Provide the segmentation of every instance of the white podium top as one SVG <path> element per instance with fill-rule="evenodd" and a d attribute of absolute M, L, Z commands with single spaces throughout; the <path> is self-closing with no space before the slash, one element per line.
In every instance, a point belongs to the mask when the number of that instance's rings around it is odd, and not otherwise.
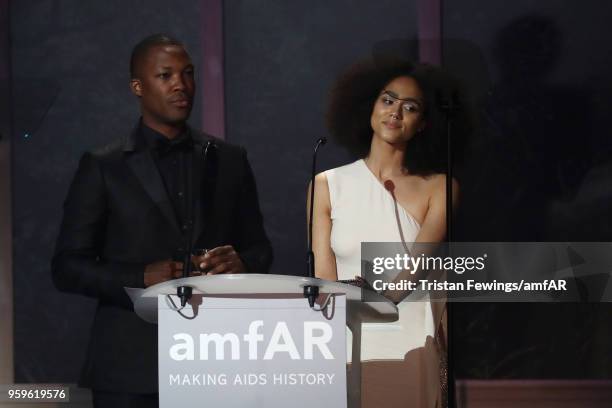
<path fill-rule="evenodd" d="M 158 295 L 176 294 L 176 288 L 180 286 L 189 286 L 193 288 L 193 294 L 207 296 L 258 297 L 264 298 L 285 295 L 292 298 L 302 296 L 304 286 L 310 285 L 319 286 L 320 294 L 345 294 L 347 301 L 347 320 L 358 320 L 362 322 L 392 322 L 398 320 L 398 309 L 393 303 L 381 295 L 355 286 L 342 283 L 312 278 L 283 275 L 261 274 L 221 274 L 217 275 L 192 277 L 167 281 L 144 289 L 134 288 L 125 288 L 133 303 L 135 312 L 144 320 L 153 323 L 157 323 L 157 299 Z M 306 298 L 303 306 L 309 307 Z"/>

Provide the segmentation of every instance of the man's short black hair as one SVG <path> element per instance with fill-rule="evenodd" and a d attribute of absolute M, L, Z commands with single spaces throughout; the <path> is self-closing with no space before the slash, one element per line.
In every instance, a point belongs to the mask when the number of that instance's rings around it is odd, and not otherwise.
<path fill-rule="evenodd" d="M 182 42 L 171 36 L 166 34 L 159 33 L 148 36 L 135 45 L 132 51 L 130 61 L 130 72 L 131 78 L 136 78 L 137 76 L 138 69 L 143 59 L 152 48 L 159 46 L 179 46 L 185 48 L 184 44 Z"/>

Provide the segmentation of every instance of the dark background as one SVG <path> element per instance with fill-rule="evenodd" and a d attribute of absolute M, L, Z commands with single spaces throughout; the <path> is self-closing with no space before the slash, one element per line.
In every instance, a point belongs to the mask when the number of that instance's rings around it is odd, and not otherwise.
<path fill-rule="evenodd" d="M 464 0 L 444 3 L 443 22 L 445 66 L 468 82 L 479 123 L 461 169 L 462 198 L 456 224 L 458 241 L 608 241 L 612 240 L 612 161 L 609 122 L 612 92 L 609 71 L 612 61 L 612 32 L 609 24 L 612 8 L 604 2 L 517 1 L 513 2 Z M 611 325 L 612 307 L 608 304 L 454 304 L 452 348 L 453 365 L 458 378 L 610 378 L 612 371 Z"/>
<path fill-rule="evenodd" d="M 467 83 L 479 122 L 460 169 L 462 198 L 456 221 L 457 239 L 478 241 L 611 240 L 611 141 L 607 115 L 612 97 L 612 83 L 607 72 L 612 64 L 612 6 L 604 2 L 466 0 L 443 3 L 444 64 Z M 132 45 L 152 32 L 168 32 L 185 41 L 196 64 L 201 64 L 199 50 L 201 2 L 119 1 L 94 2 L 41 0 L 10 2 L 13 88 L 12 115 L 15 335 L 16 382 L 75 382 L 84 356 L 95 301 L 57 292 L 51 284 L 49 264 L 59 224 L 62 203 L 81 152 L 125 135 L 138 119 L 137 103 L 128 88 L 128 60 Z M 317 138 L 327 135 L 323 122 L 327 93 L 335 77 L 349 64 L 382 49 L 401 49 L 405 57 L 417 32 L 416 1 L 261 1 L 233 0 L 224 4 L 226 140 L 246 146 L 255 173 L 267 230 L 275 248 L 274 274 L 304 274 L 305 196 L 312 146 Z M 609 378 L 612 373 L 610 338 L 611 307 L 593 304 L 531 305 L 473 305 L 455 305 L 452 357 L 458 378 Z M 320 154 L 320 171 L 353 160 L 331 143 Z M 200 126 L 196 113 L 190 123 Z"/>

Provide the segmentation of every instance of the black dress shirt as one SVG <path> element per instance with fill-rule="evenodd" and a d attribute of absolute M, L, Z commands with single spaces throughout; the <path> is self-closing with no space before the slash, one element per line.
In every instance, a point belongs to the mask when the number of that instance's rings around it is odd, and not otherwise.
<path fill-rule="evenodd" d="M 183 233 L 183 240 L 186 248 L 188 235 L 192 232 L 195 207 L 193 207 L 194 198 L 193 173 L 193 141 L 189 127 L 174 139 L 169 139 L 162 134 L 141 123 L 140 128 L 144 144 L 151 152 L 153 159 L 162 178 L 169 198 L 174 209 L 175 215 Z M 183 254 L 176 253 L 174 258 L 181 261 Z"/>

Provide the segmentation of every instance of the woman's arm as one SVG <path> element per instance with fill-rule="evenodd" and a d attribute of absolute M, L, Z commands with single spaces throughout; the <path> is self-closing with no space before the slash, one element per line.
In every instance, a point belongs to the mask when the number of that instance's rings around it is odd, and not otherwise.
<path fill-rule="evenodd" d="M 315 178 L 315 189 L 313 215 L 313 226 L 312 230 L 313 240 L 313 250 L 315 258 L 315 276 L 319 278 L 333 281 L 337 280 L 336 262 L 334 254 L 331 247 L 331 230 L 332 226 L 331 215 L 331 204 L 328 184 L 326 174 L 320 173 Z M 307 198 L 307 226 L 310 220 L 310 184 L 309 182 Z"/>
<path fill-rule="evenodd" d="M 445 239 L 446 233 L 446 175 L 436 175 L 432 180 L 431 192 L 429 196 L 428 208 L 419 232 L 414 242 L 421 243 L 434 243 L 441 242 Z M 452 198 L 453 210 L 458 202 L 459 186 L 457 181 L 453 178 L 452 185 Z"/>
<path fill-rule="evenodd" d="M 433 254 L 436 250 L 436 243 L 442 242 L 445 238 L 446 234 L 446 175 L 438 175 L 433 178 L 428 201 L 428 207 L 425 215 L 424 220 L 412 246 L 411 253 L 415 254 L 428 256 Z M 412 271 L 404 270 L 394 278 L 394 282 L 398 282 L 403 280 L 414 281 L 425 278 L 420 271 Z M 388 290 L 382 294 L 397 304 L 410 293 L 407 291 Z M 453 209 L 458 202 L 459 186 L 457 181 L 453 179 L 452 188 Z"/>
<path fill-rule="evenodd" d="M 416 244 L 414 248 L 421 251 L 417 253 L 424 253 L 428 256 L 435 251 L 435 245 L 431 244 L 441 242 L 446 238 L 447 223 L 446 222 L 446 175 L 438 175 L 432 182 L 433 191 L 430 197 L 428 209 L 421 229 L 415 240 Z M 447 326 L 447 302 L 438 302 L 431 303 L 435 328 L 436 332 L 435 336 L 440 348 L 439 352 L 446 356 L 447 350 L 448 335 Z M 454 178 L 452 181 L 452 212 L 458 203 L 459 187 L 458 183 Z M 418 243 L 424 243 L 425 248 L 418 248 Z M 440 366 L 441 376 L 445 367 Z"/>

